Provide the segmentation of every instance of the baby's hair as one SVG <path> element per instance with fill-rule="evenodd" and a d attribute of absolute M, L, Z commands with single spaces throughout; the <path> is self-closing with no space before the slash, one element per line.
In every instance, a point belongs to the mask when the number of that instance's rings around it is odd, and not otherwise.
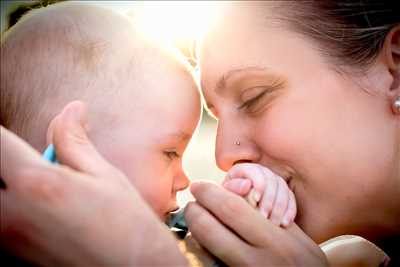
<path fill-rule="evenodd" d="M 120 94 L 121 87 L 127 88 L 129 84 L 144 75 L 137 70 L 160 56 L 173 58 L 175 62 L 183 63 L 182 58 L 178 58 L 177 53 L 160 47 L 141 36 L 130 19 L 108 8 L 73 2 L 64 2 L 33 10 L 26 14 L 2 36 L 1 45 L 1 74 L 0 101 L 1 105 L 0 120 L 1 124 L 27 139 L 28 131 L 35 127 L 38 120 L 47 123 L 69 102 L 77 99 L 87 102 L 100 102 L 102 107 L 107 108 L 107 101 Z M 121 77 L 129 77 L 129 83 L 121 80 Z M 188 63 L 183 69 L 188 73 Z"/>
<path fill-rule="evenodd" d="M 91 9 L 91 12 L 80 12 L 88 7 L 71 3 L 59 4 L 40 9 L 34 9 L 26 14 L 1 37 L 1 121 L 4 126 L 13 128 L 18 134 L 24 131 L 23 127 L 29 125 L 40 112 L 40 107 L 50 100 L 56 102 L 61 92 L 60 88 L 73 80 L 81 79 L 85 80 L 85 77 L 79 77 L 79 73 L 87 76 L 95 74 L 101 76 L 102 61 L 109 51 L 111 43 L 106 41 L 101 34 L 97 36 L 92 30 L 91 25 L 86 25 L 95 20 L 87 16 L 97 16 L 102 20 L 113 19 L 107 14 L 111 11 L 101 8 Z M 67 93 L 73 98 L 80 94 L 84 94 L 84 88 L 70 88 Z M 83 84 L 90 86 L 90 81 L 86 80 Z"/>

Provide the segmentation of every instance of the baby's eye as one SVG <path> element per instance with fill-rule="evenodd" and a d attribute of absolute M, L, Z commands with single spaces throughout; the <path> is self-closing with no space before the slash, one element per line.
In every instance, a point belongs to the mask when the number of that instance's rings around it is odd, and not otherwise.
<path fill-rule="evenodd" d="M 175 151 L 164 151 L 164 153 L 169 159 L 173 159 L 180 158 L 180 155 Z"/>

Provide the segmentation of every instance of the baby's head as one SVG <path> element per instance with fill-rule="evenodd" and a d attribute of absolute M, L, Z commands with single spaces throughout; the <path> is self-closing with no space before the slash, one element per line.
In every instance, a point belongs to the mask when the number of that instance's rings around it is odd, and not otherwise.
<path fill-rule="evenodd" d="M 102 155 L 125 173 L 143 196 L 163 220 L 167 213 L 177 208 L 176 201 L 176 192 L 188 187 L 188 180 L 182 169 L 182 155 L 198 123 L 200 116 L 200 96 L 188 66 L 174 53 L 157 45 L 143 37 L 128 18 L 105 8 L 71 2 L 58 4 L 32 12 L 21 19 L 2 39 L 1 50 L 1 123 L 18 134 L 38 150 L 43 151 L 47 144 L 51 142 L 52 130 L 52 119 L 74 100 L 81 100 L 87 103 L 89 114 L 88 123 L 89 135 Z"/>

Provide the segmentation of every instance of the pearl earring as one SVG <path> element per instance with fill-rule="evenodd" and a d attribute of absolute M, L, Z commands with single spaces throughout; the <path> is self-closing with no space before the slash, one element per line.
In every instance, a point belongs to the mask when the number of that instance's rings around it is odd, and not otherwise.
<path fill-rule="evenodd" d="M 392 105 L 392 109 L 395 115 L 396 114 L 400 114 L 400 96 L 397 96 L 393 102 Z"/>

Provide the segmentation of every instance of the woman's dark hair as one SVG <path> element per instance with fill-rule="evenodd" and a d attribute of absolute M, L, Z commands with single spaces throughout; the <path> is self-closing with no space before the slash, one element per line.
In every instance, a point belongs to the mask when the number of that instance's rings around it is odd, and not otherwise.
<path fill-rule="evenodd" d="M 348 66 L 355 67 L 361 70 L 365 70 L 376 58 L 383 46 L 385 38 L 392 28 L 400 24 L 400 10 L 398 1 L 382 0 L 316 0 L 314 1 L 282 1 L 274 5 L 274 15 L 273 16 L 286 23 L 292 29 L 309 37 L 315 41 L 322 53 L 335 60 L 334 62 L 340 66 Z"/>

